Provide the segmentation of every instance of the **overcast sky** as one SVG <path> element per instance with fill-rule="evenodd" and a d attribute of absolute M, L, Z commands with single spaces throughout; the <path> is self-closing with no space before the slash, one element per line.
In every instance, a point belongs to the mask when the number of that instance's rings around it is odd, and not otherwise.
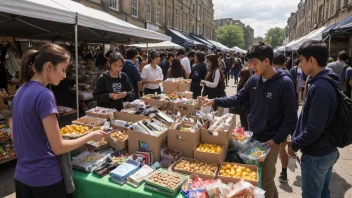
<path fill-rule="evenodd" d="M 230 18 L 237 19 L 241 20 L 244 24 L 249 25 L 254 29 L 254 35 L 255 37 L 259 36 L 264 37 L 267 30 L 273 27 L 279 27 L 283 28 L 286 26 L 288 17 L 289 17 L 291 12 L 295 12 L 297 10 L 297 6 L 300 0 L 213 0 L 214 6 L 214 19 L 226 18 Z"/>

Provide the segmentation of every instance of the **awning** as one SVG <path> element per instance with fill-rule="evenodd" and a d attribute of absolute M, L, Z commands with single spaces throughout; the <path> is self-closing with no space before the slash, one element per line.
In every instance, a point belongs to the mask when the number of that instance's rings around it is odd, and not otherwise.
<path fill-rule="evenodd" d="M 236 46 L 234 46 L 234 47 L 229 50 L 231 50 L 237 52 L 243 53 L 247 53 L 247 51 L 240 48 Z"/>
<path fill-rule="evenodd" d="M 327 27 L 322 27 L 320 28 L 315 30 L 306 35 L 299 39 L 295 42 L 294 42 L 290 45 L 286 45 L 292 50 L 298 50 L 299 47 L 305 42 L 309 40 L 322 40 L 322 34 L 323 30 Z"/>
<path fill-rule="evenodd" d="M 183 47 L 174 43 L 173 43 L 169 41 L 163 41 L 165 42 L 156 43 L 152 43 L 148 44 L 148 47 L 150 49 L 183 49 Z M 142 44 L 132 44 L 128 46 L 138 47 L 144 49 L 146 49 L 147 48 L 147 44 L 146 43 Z"/>
<path fill-rule="evenodd" d="M 350 15 L 343 20 L 338 23 L 331 28 L 331 32 L 333 33 L 348 32 L 352 30 L 352 14 Z"/>
<path fill-rule="evenodd" d="M 211 40 L 207 40 L 210 42 L 214 45 L 221 50 L 225 50 L 228 51 L 231 49 L 226 46 L 216 41 Z"/>
<path fill-rule="evenodd" d="M 199 42 L 194 40 L 189 36 L 182 33 L 176 30 L 170 29 L 168 27 L 167 32 L 167 34 L 172 37 L 172 42 L 182 46 L 189 47 L 194 47 L 192 46 L 199 47 L 204 47 L 205 45 Z"/>
<path fill-rule="evenodd" d="M 75 37 L 73 29 L 77 17 L 78 31 L 78 40 L 82 42 L 113 42 L 126 43 L 149 42 L 158 42 L 167 40 L 166 36 L 162 34 L 137 27 L 104 12 L 93 9 L 76 2 L 69 0 L 0 0 L 0 35 L 8 35 L 16 37 L 54 41 L 54 40 L 73 41 Z"/>
<path fill-rule="evenodd" d="M 191 37 L 200 42 L 204 44 L 205 44 L 208 49 L 212 49 L 213 48 L 213 44 L 209 42 L 204 39 L 198 37 L 194 35 L 190 35 Z"/>

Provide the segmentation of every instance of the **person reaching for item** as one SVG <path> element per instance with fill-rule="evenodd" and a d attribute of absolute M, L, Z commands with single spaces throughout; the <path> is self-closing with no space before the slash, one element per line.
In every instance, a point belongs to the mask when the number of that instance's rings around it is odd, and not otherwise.
<path fill-rule="evenodd" d="M 238 94 L 233 96 L 224 98 L 206 99 L 203 106 L 213 105 L 228 108 L 242 105 L 249 101 L 250 111 L 248 119 L 249 130 L 253 132 L 253 139 L 267 145 L 271 148 L 263 164 L 262 181 L 262 188 L 266 191 L 265 198 L 278 198 L 278 192 L 274 180 L 276 171 L 275 166 L 278 156 L 281 142 L 285 140 L 289 134 L 295 127 L 297 120 L 297 100 L 294 87 L 291 79 L 283 71 L 273 69 L 272 64 L 274 53 L 270 45 L 260 42 L 249 47 L 247 51 L 247 56 L 251 69 L 257 74 L 250 78 Z"/>

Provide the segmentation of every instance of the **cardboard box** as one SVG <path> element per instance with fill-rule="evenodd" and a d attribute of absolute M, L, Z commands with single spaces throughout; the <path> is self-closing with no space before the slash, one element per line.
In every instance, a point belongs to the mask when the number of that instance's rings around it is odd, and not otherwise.
<path fill-rule="evenodd" d="M 168 94 L 170 94 L 174 92 L 183 92 L 188 91 L 190 90 L 191 80 L 187 79 L 189 80 L 183 80 L 188 82 L 184 83 L 176 82 L 164 81 L 162 85 L 163 87 L 163 93 Z"/>
<path fill-rule="evenodd" d="M 223 132 L 227 134 L 229 140 L 231 138 L 233 130 L 235 129 L 236 125 L 236 115 L 233 114 L 232 120 L 231 120 L 229 129 L 225 131 L 217 131 L 219 132 Z M 209 131 L 211 131 L 210 129 Z"/>
<path fill-rule="evenodd" d="M 213 164 L 220 164 L 225 160 L 227 151 L 227 147 L 224 145 L 219 145 L 223 147 L 222 148 L 221 152 L 219 154 L 217 153 L 213 153 L 205 152 L 194 150 L 194 159 L 203 162 Z M 197 148 L 199 144 L 195 147 L 195 149 Z M 201 142 L 204 143 L 208 143 L 206 142 Z"/>
<path fill-rule="evenodd" d="M 176 172 L 188 175 L 195 174 L 196 174 L 200 177 L 206 179 L 215 179 L 218 174 L 219 169 L 219 165 L 217 168 L 217 170 L 216 170 L 214 175 L 201 174 L 201 173 L 192 172 L 176 169 L 175 168 L 177 164 L 183 160 L 186 160 L 192 162 L 197 160 L 191 159 L 193 158 L 181 157 L 180 159 L 175 162 L 175 163 L 171 165 L 171 170 L 174 172 Z"/>
<path fill-rule="evenodd" d="M 159 101 L 158 106 L 157 108 L 165 112 L 173 112 L 174 104 L 173 102 L 163 101 Z"/>
<path fill-rule="evenodd" d="M 191 105 L 192 104 L 178 103 L 174 103 L 173 108 L 173 113 L 176 114 L 179 112 L 180 112 L 181 116 L 189 114 L 195 113 L 198 108 L 198 103 Z"/>
<path fill-rule="evenodd" d="M 255 186 L 258 186 L 258 182 L 259 176 L 258 167 L 254 165 L 240 164 L 236 163 L 224 162 L 222 163 L 221 163 L 217 176 L 217 178 L 221 180 L 224 183 L 229 183 L 231 182 L 235 184 L 236 183 L 242 180 L 240 179 L 242 178 L 236 178 L 232 177 L 222 176 L 220 175 L 220 171 L 222 167 L 223 166 L 229 164 L 232 166 L 235 165 L 242 166 L 248 168 L 252 171 L 255 171 L 257 174 L 257 179 L 256 181 L 250 180 L 244 180 L 250 183 Z"/>
<path fill-rule="evenodd" d="M 213 131 L 206 129 L 203 128 L 201 129 L 200 142 L 205 143 L 216 144 L 228 146 L 229 142 L 229 140 L 227 132 L 215 131 Z"/>
<path fill-rule="evenodd" d="M 200 140 L 200 129 L 196 130 L 194 133 L 181 131 L 174 129 L 172 129 L 175 125 L 171 126 L 169 130 L 167 130 L 168 136 L 168 147 L 169 149 L 173 149 L 181 151 L 183 156 L 191 158 L 195 157 L 194 156 L 194 150 L 195 148 L 198 144 Z M 191 125 L 194 126 L 196 124 L 194 123 L 187 122 L 183 122 L 182 121 L 181 126 L 187 125 Z"/>
<path fill-rule="evenodd" d="M 128 130 L 128 150 L 130 154 L 131 154 L 138 150 L 145 151 L 151 151 L 153 155 L 153 163 L 160 160 L 161 150 L 162 148 L 167 147 L 167 131 L 158 136 L 154 136 L 129 129 Z"/>
<path fill-rule="evenodd" d="M 154 107 L 159 108 L 158 104 L 159 106 L 159 100 L 152 99 L 146 98 L 141 98 L 141 100 L 145 102 L 146 105 L 149 105 Z"/>
<path fill-rule="evenodd" d="M 114 148 L 119 151 L 124 149 L 127 148 L 128 144 L 128 139 L 124 140 L 121 140 L 110 137 L 110 135 L 108 135 L 108 137 L 106 139 L 109 144 L 112 148 Z M 127 135 L 127 130 L 119 127 L 113 126 L 114 129 L 120 130 L 126 133 Z"/>

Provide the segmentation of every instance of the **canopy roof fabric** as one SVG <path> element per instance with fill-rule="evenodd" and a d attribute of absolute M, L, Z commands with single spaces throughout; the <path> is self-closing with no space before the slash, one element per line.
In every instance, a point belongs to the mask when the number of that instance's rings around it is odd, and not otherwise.
<path fill-rule="evenodd" d="M 152 43 L 148 44 L 148 48 L 149 48 L 152 49 L 182 49 L 183 47 L 174 43 L 173 43 L 169 41 L 163 41 L 165 42 L 156 43 Z M 147 44 L 145 43 L 143 44 L 132 44 L 128 46 L 132 46 L 137 47 L 144 49 L 146 49 L 147 48 Z"/>
<path fill-rule="evenodd" d="M 202 43 L 206 45 L 206 47 L 210 49 L 213 48 L 213 44 L 209 42 L 204 39 L 198 37 L 194 35 L 189 35 L 196 40 L 197 40 Z"/>
<path fill-rule="evenodd" d="M 216 41 L 211 40 L 207 40 L 211 43 L 214 44 L 214 45 L 222 50 L 229 50 L 231 49 L 226 46 Z"/>
<path fill-rule="evenodd" d="M 247 51 L 240 48 L 236 46 L 234 46 L 234 47 L 230 49 L 230 50 L 242 53 L 246 53 Z"/>
<path fill-rule="evenodd" d="M 78 31 L 78 39 L 82 42 L 117 42 L 121 43 L 156 42 L 167 40 L 167 36 L 159 33 L 143 29 L 123 21 L 107 13 L 90 8 L 76 2 L 69 0 L 0 0 L 0 26 L 1 24 L 0 34 L 26 38 L 46 40 L 52 41 L 53 40 L 74 40 L 74 35 L 73 26 L 76 22 L 77 17 Z"/>
<path fill-rule="evenodd" d="M 167 33 L 172 37 L 172 42 L 183 46 L 190 47 L 196 46 L 197 47 L 201 47 L 205 46 L 205 45 L 199 42 L 194 40 L 189 36 L 182 33 L 176 30 L 171 29 L 167 29 Z"/>
<path fill-rule="evenodd" d="M 289 46 L 291 50 L 298 50 L 299 47 L 305 42 L 309 40 L 322 40 L 322 34 L 323 30 L 327 27 L 322 27 L 320 28 L 315 30 L 311 32 L 305 36 L 304 36 L 295 42 L 290 46 Z"/>

